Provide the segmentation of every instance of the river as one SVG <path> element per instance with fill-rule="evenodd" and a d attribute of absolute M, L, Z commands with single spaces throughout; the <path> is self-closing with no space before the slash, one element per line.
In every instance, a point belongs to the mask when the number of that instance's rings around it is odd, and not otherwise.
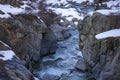
<path fill-rule="evenodd" d="M 86 73 L 85 72 L 77 71 L 75 67 L 78 60 L 78 59 L 82 59 L 82 55 L 79 48 L 79 33 L 77 29 L 77 28 L 75 29 L 70 29 L 69 31 L 71 35 L 72 36 L 67 39 L 63 41 L 58 42 L 57 45 L 58 43 L 58 48 L 55 54 L 46 56 L 44 57 L 43 58 L 41 62 L 43 62 L 40 65 L 40 70 L 36 71 L 37 74 L 39 78 L 41 78 L 43 80 L 87 80 L 86 75 Z M 75 4 L 77 5 L 73 6 L 75 5 L 71 6 L 73 7 L 79 12 L 77 13 L 81 12 L 82 16 L 86 16 L 87 13 L 91 11 L 93 11 L 93 7 L 92 6 L 88 7 Z M 58 8 L 54 8 L 55 10 Z M 58 12 L 60 10 L 59 8 Z M 61 13 L 64 14 L 64 13 L 65 12 Z"/>
<path fill-rule="evenodd" d="M 85 74 L 84 72 L 80 72 L 75 69 L 75 67 L 76 63 L 79 58 L 82 58 L 82 55 L 79 49 L 78 42 L 79 44 L 79 31 L 78 33 L 77 29 L 73 30 L 70 30 L 71 36 L 71 37 L 66 40 L 58 42 L 58 48 L 55 54 L 44 57 L 42 60 L 41 69 L 43 70 L 37 71 L 37 73 L 41 79 L 42 77 L 43 79 L 44 75 L 48 74 L 47 75 L 57 76 L 63 78 L 60 76 L 64 75 L 68 77 L 68 80 L 86 80 Z"/>

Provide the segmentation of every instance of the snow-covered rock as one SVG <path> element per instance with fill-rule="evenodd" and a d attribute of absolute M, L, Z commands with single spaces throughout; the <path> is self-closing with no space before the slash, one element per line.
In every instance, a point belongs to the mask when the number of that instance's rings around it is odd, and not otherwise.
<path fill-rule="evenodd" d="M 0 52 L 0 57 L 1 55 L 0 59 L 5 60 L 12 60 L 12 59 L 15 55 L 15 53 L 11 50 L 3 50 L 1 51 Z"/>
<path fill-rule="evenodd" d="M 30 71 L 26 69 L 24 65 L 22 64 L 20 60 L 16 55 L 14 52 L 15 51 L 10 50 L 8 46 L 8 45 L 1 41 L 0 42 L 0 71 L 1 75 L 0 73 L 0 79 L 3 80 L 21 80 L 19 79 L 28 80 L 32 80 L 33 78 L 32 72 L 31 74 Z"/>
<path fill-rule="evenodd" d="M 107 31 L 97 34 L 96 37 L 95 35 L 96 39 L 103 39 L 111 37 L 120 37 L 120 29 L 115 29 Z"/>
<path fill-rule="evenodd" d="M 106 3 L 107 7 L 106 5 L 107 9 L 102 8 L 101 10 L 101 8 L 95 11 L 93 11 L 87 14 L 90 15 L 91 15 L 92 17 L 93 13 L 98 12 L 105 15 L 120 15 L 120 0 L 115 0 L 113 1 L 109 0 L 111 1 L 108 0 L 108 2 L 104 2 L 101 4 L 105 5 Z M 101 7 L 103 6 L 98 6 Z"/>
<path fill-rule="evenodd" d="M 77 18 L 82 20 L 83 18 L 83 16 L 79 16 L 81 15 L 75 10 L 77 9 L 71 8 L 67 9 L 57 8 L 48 8 L 51 9 L 56 13 L 59 14 L 61 14 L 61 16 L 65 16 L 68 21 L 70 21 L 74 18 Z"/>
<path fill-rule="evenodd" d="M 1 26 L 0 27 L 0 39 L 10 45 L 12 49 L 16 52 L 17 55 L 22 61 L 27 68 L 32 69 L 32 66 L 36 65 L 36 63 L 37 61 L 39 65 L 39 62 L 41 55 L 53 53 L 56 51 L 57 47 L 57 40 L 54 35 L 52 31 L 46 26 L 44 22 L 39 19 L 38 18 L 37 16 L 28 14 L 19 14 L 21 15 L 17 15 L 15 16 L 14 14 L 14 18 L 0 19 Z M 7 54 L 6 52 L 2 52 L 0 53 L 5 53 L 4 56 L 8 55 Z M 12 54 L 13 56 L 13 53 L 11 51 L 7 51 L 12 53 L 9 54 Z M 8 56 L 11 58 L 12 58 L 12 56 Z"/>
<path fill-rule="evenodd" d="M 23 14 L 32 14 L 37 15 L 39 11 L 40 12 L 39 8 L 38 10 L 39 5 L 38 5 L 41 0 L 37 0 L 32 2 L 32 1 L 27 0 L 25 1 L 16 0 L 13 0 L 9 1 L 2 1 L 4 2 L 0 1 L 0 11 L 4 12 L 2 13 L 4 14 L 0 14 L 0 18 L 8 18 L 12 16 L 10 14 L 14 15 Z"/>
<path fill-rule="evenodd" d="M 84 19 L 82 24 L 80 23 L 78 27 L 80 32 L 80 43 L 79 43 L 83 57 L 85 60 L 86 64 L 88 68 L 92 74 L 91 73 L 90 79 L 103 80 L 115 80 L 120 79 L 120 70 L 119 65 L 120 65 L 119 61 L 120 53 L 120 29 L 119 31 L 120 25 L 120 15 L 105 15 L 98 13 L 94 13 L 92 16 L 88 16 Z M 101 40 L 98 40 L 99 39 Z"/>
<path fill-rule="evenodd" d="M 67 3 L 71 1 L 72 2 L 81 3 L 85 1 L 93 2 L 93 0 L 46 0 L 47 5 L 48 4 L 53 4 L 51 5 L 58 4 L 60 5 L 61 4 L 65 5 L 63 4 L 69 4 Z"/>

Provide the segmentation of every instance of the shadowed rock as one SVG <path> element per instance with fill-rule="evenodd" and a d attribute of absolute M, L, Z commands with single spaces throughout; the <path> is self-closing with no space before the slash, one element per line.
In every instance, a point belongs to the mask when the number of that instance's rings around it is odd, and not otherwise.
<path fill-rule="evenodd" d="M 3 45 L 3 43 L 1 40 L 2 44 L 0 46 L 0 76 L 0 80 L 34 80 L 32 73 L 24 67 L 22 63 L 20 62 L 19 58 L 18 58 L 15 56 L 14 55 L 12 59 L 3 60 L 5 59 L 5 57 L 8 57 L 12 54 L 8 53 L 7 52 L 10 51 L 9 47 L 5 46 L 6 45 L 8 45 L 4 43 Z M 3 50 L 5 52 L 3 53 L 1 53 Z M 4 56 L 5 53 L 6 52 L 6 54 L 9 54 Z"/>

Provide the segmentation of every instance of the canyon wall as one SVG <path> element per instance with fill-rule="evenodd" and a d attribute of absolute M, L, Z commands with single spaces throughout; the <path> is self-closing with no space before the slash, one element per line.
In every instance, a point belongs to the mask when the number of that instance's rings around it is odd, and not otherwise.
<path fill-rule="evenodd" d="M 120 37 L 111 37 L 97 40 L 94 36 L 105 31 L 111 30 L 112 29 L 116 29 L 120 28 L 120 15 L 108 15 L 108 16 L 100 14 L 101 13 L 95 13 L 91 16 L 88 16 L 84 18 L 83 22 L 80 21 L 78 25 L 78 28 L 80 32 L 80 41 L 79 45 L 82 52 L 83 57 L 85 60 L 88 69 L 89 75 L 90 73 L 89 78 L 91 80 L 119 80 L 120 78 L 120 46 Z"/>
<path fill-rule="evenodd" d="M 54 53 L 56 51 L 57 45 L 57 39 L 56 41 L 55 37 L 52 32 L 44 23 L 44 22 L 39 19 L 35 16 L 23 14 L 19 15 L 17 15 L 11 18 L 5 19 L 0 19 L 0 40 L 4 42 L 10 46 L 13 51 L 15 51 L 16 54 L 21 60 L 26 67 L 30 69 L 34 66 L 31 65 L 37 64 L 35 63 L 40 61 L 41 54 L 42 55 L 48 54 L 50 53 Z M 44 47 L 42 46 L 43 44 L 44 46 Z M 47 40 L 46 38 L 47 36 Z"/>

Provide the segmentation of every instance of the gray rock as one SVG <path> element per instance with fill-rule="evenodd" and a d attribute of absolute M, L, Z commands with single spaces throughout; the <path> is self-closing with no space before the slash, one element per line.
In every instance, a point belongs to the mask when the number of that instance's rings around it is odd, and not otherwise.
<path fill-rule="evenodd" d="M 71 36 L 70 35 L 70 34 L 67 28 L 63 26 L 61 26 L 57 24 L 54 24 L 50 26 L 50 28 L 53 33 L 58 41 L 63 40 Z"/>
<path fill-rule="evenodd" d="M 86 75 L 80 73 L 76 71 L 74 73 L 74 71 L 70 74 L 62 74 L 62 77 L 61 75 L 60 80 L 86 80 Z"/>
<path fill-rule="evenodd" d="M 60 78 L 60 80 L 68 80 L 69 78 L 68 74 L 62 74 Z"/>
<path fill-rule="evenodd" d="M 81 22 L 78 24 L 78 28 L 80 32 L 80 41 L 79 45 L 83 55 L 83 57 L 86 63 L 87 63 L 86 66 L 87 67 L 89 72 L 92 72 L 91 77 L 90 79 L 103 80 L 119 80 L 120 78 L 120 70 L 119 65 L 120 65 L 118 57 L 120 57 L 119 53 L 120 47 L 120 39 L 119 37 L 113 38 L 109 38 L 98 40 L 95 37 L 95 35 L 112 29 L 116 29 L 120 28 L 120 16 L 118 15 L 112 15 L 106 16 L 99 13 L 94 13 L 93 16 L 88 16 L 85 18 L 84 19 L 82 25 Z"/>
<path fill-rule="evenodd" d="M 0 14 L 6 14 L 4 12 L 0 10 Z"/>
<path fill-rule="evenodd" d="M 54 37 L 54 33 L 50 30 L 49 31 L 48 29 L 46 34 L 43 34 L 43 39 L 42 40 L 40 54 L 43 55 L 47 55 L 55 53 L 55 52 L 57 48 L 57 40 L 55 35 Z"/>
<path fill-rule="evenodd" d="M 34 80 L 34 78 L 31 72 L 28 70 L 27 69 L 21 62 L 18 57 L 14 56 L 12 59 L 6 60 L 2 59 L 0 55 L 1 60 L 0 58 L 0 80 Z M 0 47 L 0 51 L 7 51 L 6 50 L 7 49 L 7 50 L 11 50 L 9 49 L 6 48 L 8 48 L 10 47 L 6 46 L 5 42 L 4 44 L 1 44 L 0 46 L 2 46 L 6 47 L 5 49 L 5 50 L 3 50 L 3 48 L 1 49 Z M 7 54 L 10 56 L 10 53 Z M 6 56 L 2 56 L 5 57 L 6 57 Z M 4 55 L 4 53 L 2 54 Z"/>
<path fill-rule="evenodd" d="M 22 14 L 14 16 L 14 18 L 6 19 L 0 19 L 0 21 L 1 25 L 4 25 L 2 26 L 0 26 L 0 40 L 2 40 L 6 43 L 9 44 L 10 47 L 15 51 L 17 56 L 23 61 L 25 62 L 25 66 L 29 69 L 30 69 L 31 71 L 32 67 L 36 66 L 37 62 L 39 64 L 40 59 L 44 54 L 46 55 L 52 53 L 54 53 L 56 51 L 57 47 L 57 40 L 54 35 L 52 31 L 46 26 L 44 22 L 36 17 L 37 16 L 25 14 Z"/>
<path fill-rule="evenodd" d="M 87 68 L 86 67 L 86 63 L 85 65 L 84 59 L 79 59 L 77 62 L 75 67 L 77 67 L 75 68 L 81 71 L 85 71 Z"/>
<path fill-rule="evenodd" d="M 44 74 L 43 78 L 41 79 L 44 80 L 58 80 L 59 78 L 59 76 L 50 74 Z"/>

